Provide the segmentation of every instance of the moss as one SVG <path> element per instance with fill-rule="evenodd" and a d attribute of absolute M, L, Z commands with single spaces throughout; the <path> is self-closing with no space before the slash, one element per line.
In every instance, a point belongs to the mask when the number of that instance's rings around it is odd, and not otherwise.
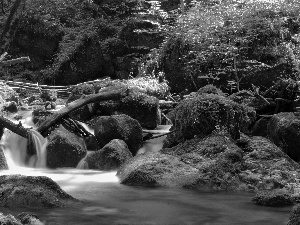
<path fill-rule="evenodd" d="M 224 94 L 223 91 L 215 86 L 213 85 L 207 85 L 205 86 L 200 88 L 197 92 L 199 94 L 214 94 L 222 96 L 225 96 L 225 92 Z"/>
<path fill-rule="evenodd" d="M 276 190 L 266 191 L 261 191 L 257 192 L 255 197 L 251 200 L 256 203 L 255 204 L 259 205 L 268 206 L 285 206 L 294 204 L 291 195 L 286 192 L 280 189 L 274 189 Z"/>
<path fill-rule="evenodd" d="M 182 141 L 193 138 L 196 135 L 207 135 L 211 134 L 214 130 L 219 129 L 223 127 L 230 129 L 230 127 L 235 127 L 232 129 L 239 129 L 237 128 L 245 129 L 253 121 L 255 117 L 255 113 L 254 109 L 243 105 L 238 104 L 222 96 L 210 94 L 202 94 L 190 99 L 184 100 L 176 107 L 172 113 L 173 117 L 169 119 L 171 119 L 173 123 L 175 130 L 175 137 L 178 141 Z"/>

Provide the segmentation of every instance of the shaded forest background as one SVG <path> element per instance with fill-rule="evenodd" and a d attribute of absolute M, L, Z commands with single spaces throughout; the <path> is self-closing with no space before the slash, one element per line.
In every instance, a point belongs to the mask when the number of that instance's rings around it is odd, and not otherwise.
<path fill-rule="evenodd" d="M 67 0 L 27 0 L 24 12 L 18 22 L 18 29 L 8 52 L 11 58 L 26 56 L 32 58 L 30 62 L 11 67 L 2 67 L 0 73 L 0 78 L 7 80 L 23 80 L 51 85 L 69 85 L 105 77 L 110 77 L 114 79 L 127 79 L 138 76 L 148 76 L 167 81 L 172 92 L 187 92 L 194 91 L 207 84 L 212 84 L 229 93 L 233 92 L 239 89 L 250 89 L 252 84 L 267 89 L 279 79 L 299 79 L 300 63 L 300 3 L 294 0 L 271 3 L 259 1 L 185 1 L 185 9 L 183 15 L 180 6 L 180 0 L 174 1 L 161 0 L 156 2 L 143 0 L 79 0 L 75 1 Z M 2 29 L 13 1 L 4 1 L 0 22 Z"/>

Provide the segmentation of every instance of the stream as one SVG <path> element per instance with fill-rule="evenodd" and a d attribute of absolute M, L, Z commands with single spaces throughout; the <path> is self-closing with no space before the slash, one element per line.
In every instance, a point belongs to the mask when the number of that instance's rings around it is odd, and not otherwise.
<path fill-rule="evenodd" d="M 229 225 L 233 224 L 240 225 L 245 225 L 249 224 L 262 225 L 268 224 L 277 225 L 287 224 L 289 215 L 292 207 L 287 207 L 275 208 L 258 206 L 251 202 L 254 193 L 234 192 L 209 192 L 196 190 L 177 188 L 151 188 L 127 186 L 120 184 L 116 176 L 116 171 L 112 172 L 65 168 L 55 169 L 24 167 L 21 163 L 16 164 L 16 161 L 20 161 L 22 157 L 11 158 L 10 154 L 17 154 L 12 148 L 18 148 L 17 145 L 11 145 L 18 143 L 24 147 L 24 140 L 20 141 L 16 141 L 17 136 L 6 132 L 1 140 L 2 144 L 6 146 L 5 150 L 5 154 L 8 159 L 9 170 L 0 171 L 0 175 L 15 174 L 21 174 L 31 176 L 45 176 L 49 177 L 59 184 L 61 188 L 69 194 L 83 202 L 83 204 L 72 207 L 44 209 L 13 208 L 13 209 L 1 207 L 0 212 L 7 214 L 11 214 L 15 216 L 21 212 L 30 212 L 38 216 L 43 223 L 49 225 L 142 225 Z M 148 140 L 140 151 L 140 153 L 147 151 L 157 151 L 161 146 L 163 138 Z M 40 165 L 34 163 L 31 165 Z M 11 138 L 7 137 L 11 134 Z"/>

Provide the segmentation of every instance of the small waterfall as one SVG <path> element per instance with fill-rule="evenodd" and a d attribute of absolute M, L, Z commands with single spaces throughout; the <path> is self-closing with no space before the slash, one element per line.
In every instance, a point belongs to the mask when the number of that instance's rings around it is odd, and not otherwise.
<path fill-rule="evenodd" d="M 26 166 L 33 167 L 46 167 L 46 153 L 47 139 L 46 139 L 34 129 L 30 129 L 29 131 L 31 134 L 33 145 L 36 151 L 36 155 L 31 156 L 28 160 L 27 150 L 28 140 L 25 138 L 18 135 L 14 133 L 9 130 L 5 129 L 1 142 L 4 148 L 4 154 L 6 158 L 8 165 L 9 169 L 22 166 L 22 167 Z"/>
<path fill-rule="evenodd" d="M 34 129 L 30 129 L 32 142 L 33 142 L 33 145 L 36 151 L 36 155 L 31 156 L 28 163 L 30 167 L 35 167 L 42 168 L 46 167 L 46 148 L 48 144 L 48 142 L 46 138 L 45 138 L 38 132 Z"/>
<path fill-rule="evenodd" d="M 90 154 L 94 151 L 87 151 L 87 153 L 85 157 L 81 159 L 81 160 L 76 167 L 76 169 L 89 169 L 88 164 L 85 160 L 89 154 Z"/>

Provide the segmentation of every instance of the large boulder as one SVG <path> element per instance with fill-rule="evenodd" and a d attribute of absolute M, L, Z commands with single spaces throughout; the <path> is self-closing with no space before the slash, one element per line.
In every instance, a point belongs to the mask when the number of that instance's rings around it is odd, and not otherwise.
<path fill-rule="evenodd" d="M 141 154 L 134 157 L 121 167 L 117 174 L 122 184 L 134 186 L 158 186 L 181 187 L 186 185 L 190 185 L 196 181 L 199 173 L 198 169 L 191 166 L 182 162 L 176 157 L 167 154 L 155 153 L 151 152 L 149 153 Z"/>
<path fill-rule="evenodd" d="M 0 193 L 1 191 L 0 206 L 3 207 L 15 207 L 38 208 L 48 208 L 69 206 L 80 202 L 62 190 L 54 181 L 47 177 L 43 176 L 35 176 L 13 175 L 4 175 L 0 177 Z"/>
<path fill-rule="evenodd" d="M 300 204 L 298 204 L 294 206 L 290 215 L 289 220 L 287 225 L 299 225 L 300 223 Z"/>
<path fill-rule="evenodd" d="M 73 167 L 75 168 L 82 158 L 86 155 L 87 151 L 86 147 L 83 140 L 78 136 L 70 132 L 61 126 L 50 134 L 48 137 L 49 145 L 48 143 L 47 150 L 46 165 L 51 168 L 66 167 Z"/>
<path fill-rule="evenodd" d="M 234 139 L 239 139 L 239 131 L 248 132 L 248 128 L 255 120 L 256 114 L 254 108 L 239 104 L 223 96 L 214 94 L 204 94 L 196 94 L 194 97 L 186 99 L 180 102 L 173 111 L 171 111 L 168 115 L 173 124 L 174 132 L 169 135 L 163 147 L 171 147 L 179 143 L 192 138 L 196 135 L 200 135 L 205 136 L 211 134 L 214 130 L 226 128 Z"/>
<path fill-rule="evenodd" d="M 288 112 L 284 112 L 282 113 L 276 114 L 272 116 L 268 124 L 267 131 L 268 129 L 268 135 L 270 139 L 271 140 L 278 146 L 282 148 L 283 151 L 289 155 L 292 159 L 296 161 L 300 161 L 300 120 L 297 114 L 296 113 Z"/>
<path fill-rule="evenodd" d="M 137 120 L 141 125 L 143 127 L 151 129 L 151 128 L 155 128 L 160 125 L 159 104 L 159 100 L 155 97 L 145 94 L 134 88 L 131 88 L 128 95 L 119 101 L 112 101 L 114 100 L 100 102 L 95 105 L 95 110 L 98 116 L 103 115 L 107 116 L 108 115 L 125 114 Z"/>
<path fill-rule="evenodd" d="M 295 203 L 294 202 L 291 195 L 286 191 L 284 191 L 280 189 L 275 189 L 273 190 L 266 190 L 258 191 L 255 196 L 255 197 L 252 198 L 252 200 L 255 204 L 265 206 L 270 206 L 274 207 L 283 206 L 293 205 Z"/>
<path fill-rule="evenodd" d="M 104 116 L 98 117 L 95 124 L 94 128 L 95 132 L 95 137 L 97 138 L 100 148 L 104 147 L 109 142 L 114 139 L 119 139 L 124 141 L 127 145 L 131 153 L 132 153 L 134 156 L 142 144 L 142 128 L 138 121 L 134 119 L 127 115 L 121 114 L 123 115 Z"/>
<path fill-rule="evenodd" d="M 288 193 L 295 194 L 299 186 L 298 181 L 300 176 L 298 172 L 300 166 L 292 160 L 276 146 L 267 139 L 262 137 L 248 137 L 244 135 L 242 139 L 235 143 L 228 135 L 220 134 L 212 134 L 204 138 L 196 137 L 171 148 L 165 148 L 156 153 L 147 153 L 136 156 L 123 165 L 119 170 L 117 174 L 122 184 L 149 186 L 178 186 L 208 190 L 224 190 L 247 191 L 253 192 L 259 190 L 285 189 Z"/>
<path fill-rule="evenodd" d="M 129 150 L 127 145 L 123 140 L 113 139 L 101 149 L 97 151 L 93 152 L 86 157 L 85 160 L 87 164 L 89 169 L 108 170 L 115 170 L 117 169 L 123 164 L 131 158 L 132 158 L 132 154 Z"/>
<path fill-rule="evenodd" d="M 36 215 L 24 212 L 19 214 L 15 217 L 12 215 L 11 214 L 5 215 L 2 213 L 0 213 L 0 224 L 7 225 L 44 225 L 44 223 L 40 221 L 40 220 Z"/>

